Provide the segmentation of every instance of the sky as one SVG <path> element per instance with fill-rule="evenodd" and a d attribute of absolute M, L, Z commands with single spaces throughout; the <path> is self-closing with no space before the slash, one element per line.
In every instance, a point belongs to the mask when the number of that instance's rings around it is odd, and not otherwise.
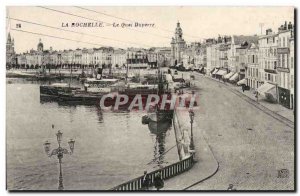
<path fill-rule="evenodd" d="M 18 53 L 29 51 L 31 49 L 36 49 L 40 38 L 44 45 L 44 49 L 48 49 L 51 47 L 56 50 L 110 46 L 119 48 L 138 47 L 150 48 L 148 47 L 170 46 L 171 39 L 174 35 L 176 24 L 179 20 L 183 33 L 183 37 L 187 42 L 200 41 L 209 38 L 213 38 L 219 35 L 251 35 L 264 33 L 267 28 L 271 28 L 276 31 L 285 21 L 294 21 L 294 7 L 199 7 L 195 6 L 171 7 L 82 7 L 93 11 L 84 10 L 77 7 L 58 7 L 52 6 L 47 8 L 58 10 L 64 13 L 61 13 L 39 7 L 7 7 L 6 19 L 7 33 L 10 32 L 15 41 L 15 51 Z M 99 21 L 105 22 L 102 27 L 71 27 L 71 23 L 87 23 L 85 22 L 99 23 Z M 120 27 L 122 23 L 133 24 L 136 22 L 143 24 L 150 24 L 150 26 L 144 27 Z M 57 29 L 40 26 L 14 20 L 18 19 L 62 29 L 77 32 L 77 33 L 64 31 Z M 17 28 L 17 24 L 21 24 L 21 28 Z M 68 40 L 58 39 L 57 37 L 63 38 Z M 72 14 L 73 16 L 64 14 L 65 13 Z M 75 15 L 84 17 L 82 18 L 76 17 Z"/>

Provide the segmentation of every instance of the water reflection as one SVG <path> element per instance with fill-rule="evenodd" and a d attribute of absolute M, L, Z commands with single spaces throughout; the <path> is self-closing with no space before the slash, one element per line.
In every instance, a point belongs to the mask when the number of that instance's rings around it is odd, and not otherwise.
<path fill-rule="evenodd" d="M 100 107 L 98 106 L 96 107 L 97 111 L 97 114 L 99 123 L 103 123 L 103 113 Z"/>
<path fill-rule="evenodd" d="M 151 121 L 150 123 L 149 121 L 148 127 L 151 133 L 155 135 L 154 153 L 152 154 L 154 155 L 152 163 L 155 162 L 158 166 L 159 167 L 163 167 L 162 164 L 166 161 L 164 160 L 166 151 L 165 146 L 165 141 L 168 130 L 170 130 L 172 123 L 172 121 L 157 122 Z"/>
<path fill-rule="evenodd" d="M 75 139 L 77 143 L 77 149 L 73 156 L 67 156 L 62 165 L 64 188 L 68 190 L 106 190 L 116 185 L 140 175 L 146 169 L 152 169 L 159 164 L 178 161 L 178 156 L 176 151 L 167 151 L 176 144 L 173 130 L 168 131 L 169 123 L 149 124 L 148 127 L 141 123 L 141 119 L 145 112 L 137 111 L 104 111 L 95 106 L 73 105 L 63 105 L 51 101 L 47 102 L 40 98 L 39 86 L 41 82 L 10 79 L 7 82 L 7 108 L 6 112 L 7 116 L 7 187 L 11 190 L 57 190 L 57 183 L 59 164 L 45 159 L 45 155 L 41 148 L 41 143 L 50 138 L 49 142 L 53 142 L 53 130 L 48 128 L 53 124 L 60 128 L 67 135 Z M 151 160 L 151 164 L 147 165 Z"/>

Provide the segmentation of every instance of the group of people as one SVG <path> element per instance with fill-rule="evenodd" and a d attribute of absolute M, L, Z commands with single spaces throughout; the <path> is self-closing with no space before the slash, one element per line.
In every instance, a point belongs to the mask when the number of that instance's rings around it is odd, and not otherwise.
<path fill-rule="evenodd" d="M 155 187 L 157 191 L 164 187 L 164 182 L 161 176 L 161 173 L 159 172 L 155 174 L 154 181 L 154 187 Z M 151 185 L 151 180 L 147 172 L 148 171 L 144 171 L 144 175 L 142 181 L 142 190 L 149 190 L 149 188 Z"/>

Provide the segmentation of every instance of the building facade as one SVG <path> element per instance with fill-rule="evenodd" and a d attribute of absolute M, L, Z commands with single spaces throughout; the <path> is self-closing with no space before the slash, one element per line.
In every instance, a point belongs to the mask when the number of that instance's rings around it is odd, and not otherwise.
<path fill-rule="evenodd" d="M 258 45 L 254 43 L 252 43 L 248 49 L 247 52 L 247 59 L 246 72 L 247 86 L 251 86 L 249 87 L 255 90 L 259 87 L 261 82 L 259 79 L 259 62 L 258 64 L 259 49 Z"/>
<path fill-rule="evenodd" d="M 126 51 L 122 49 L 117 49 L 116 51 L 115 49 L 112 55 L 112 67 L 117 68 L 125 67 L 127 62 L 126 61 Z"/>
<path fill-rule="evenodd" d="M 277 85 L 278 75 L 277 77 L 277 72 L 276 68 L 278 64 L 277 47 L 278 39 L 278 35 L 277 33 L 273 33 L 271 29 L 267 29 L 266 31 L 266 35 L 261 36 L 259 39 L 259 65 L 260 69 L 259 72 L 260 76 L 260 80 L 264 82 L 265 83 L 267 82 L 274 85 Z"/>
<path fill-rule="evenodd" d="M 278 100 L 280 104 L 288 108 L 293 108 L 294 106 L 294 95 L 293 88 L 291 87 L 295 86 L 291 84 L 294 76 L 294 57 L 293 53 L 291 58 L 291 43 L 294 44 L 293 41 L 293 26 L 290 21 L 288 25 L 286 21 L 285 24 L 278 28 L 278 47 L 277 51 L 278 55 L 278 65 L 276 71 L 277 69 L 278 75 Z"/>
<path fill-rule="evenodd" d="M 146 51 L 137 49 L 131 49 L 129 50 L 128 50 L 126 55 L 127 57 L 126 62 L 127 60 L 127 65 L 129 69 L 145 69 L 149 67 L 147 55 Z"/>
<path fill-rule="evenodd" d="M 176 38 L 172 37 L 171 44 L 171 56 L 172 60 L 171 64 L 174 66 L 175 66 L 180 63 L 182 63 L 182 53 L 186 47 L 186 43 L 184 39 L 183 38 L 183 33 L 179 22 L 177 22 L 177 26 L 175 30 L 175 37 Z"/>

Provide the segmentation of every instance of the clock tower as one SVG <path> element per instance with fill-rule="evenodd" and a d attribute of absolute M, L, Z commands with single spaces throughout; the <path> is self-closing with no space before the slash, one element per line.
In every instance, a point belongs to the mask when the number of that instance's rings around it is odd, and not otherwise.
<path fill-rule="evenodd" d="M 186 47 L 186 43 L 184 39 L 183 38 L 183 33 L 179 22 L 177 22 L 177 25 L 175 31 L 175 37 L 176 38 L 172 37 L 171 44 L 171 48 L 172 62 L 171 66 L 175 66 L 180 63 L 182 63 L 182 52 L 185 48 Z"/>

